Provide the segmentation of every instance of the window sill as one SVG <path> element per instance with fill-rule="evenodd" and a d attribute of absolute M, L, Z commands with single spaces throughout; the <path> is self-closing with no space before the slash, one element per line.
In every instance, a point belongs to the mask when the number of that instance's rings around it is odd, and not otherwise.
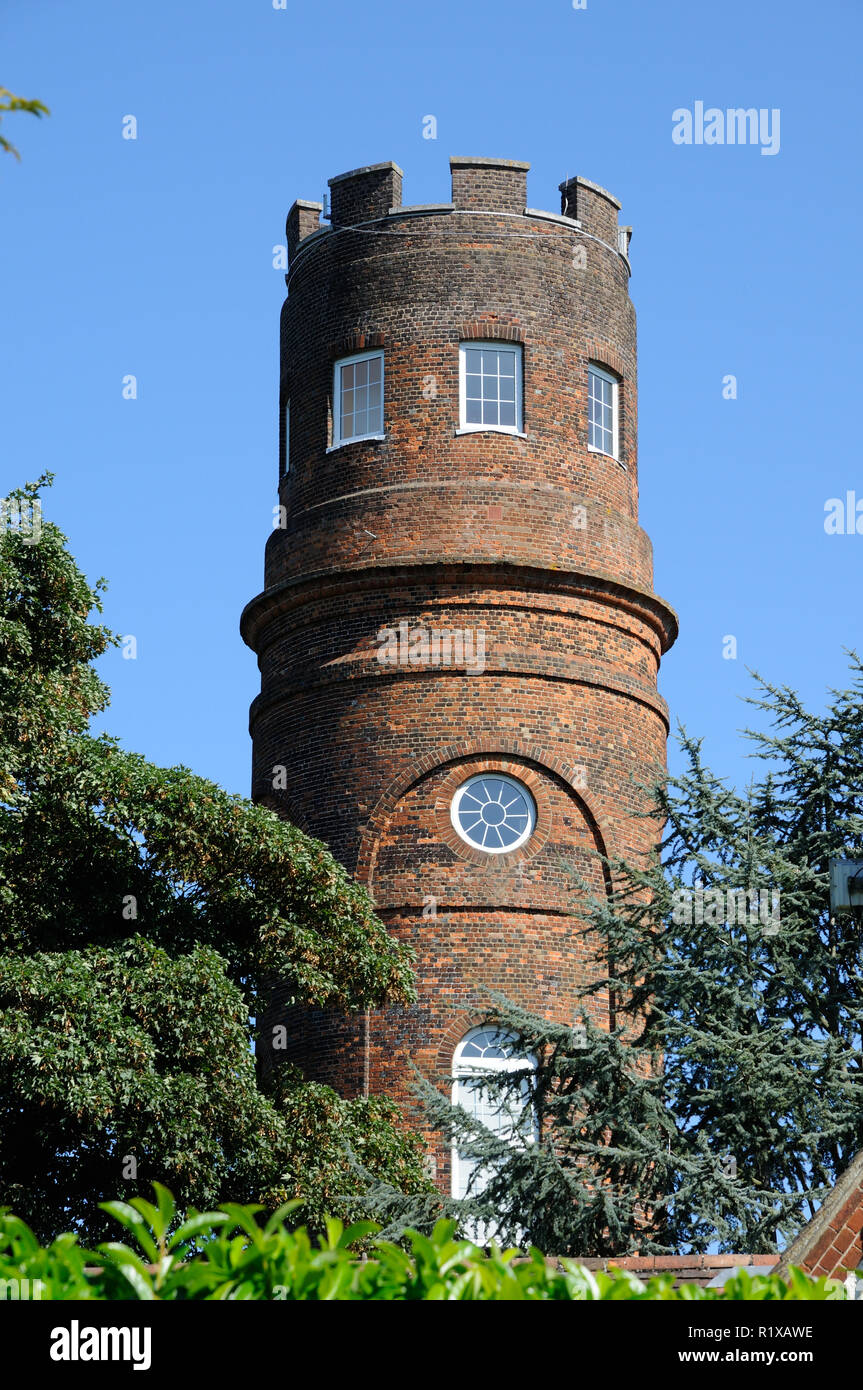
<path fill-rule="evenodd" d="M 615 462 L 627 472 L 627 467 L 624 461 L 618 457 L 594 446 L 587 444 L 588 452 L 607 458 Z"/>
<path fill-rule="evenodd" d="M 387 438 L 386 434 L 372 434 L 364 436 L 355 436 L 338 442 L 328 447 L 325 452 L 328 454 L 344 447 L 361 442 L 382 441 Z"/>
<path fill-rule="evenodd" d="M 481 433 L 497 433 L 525 439 L 529 436 L 523 431 L 508 427 L 485 425 L 473 425 L 471 426 L 459 427 L 453 432 L 456 436 Z"/>

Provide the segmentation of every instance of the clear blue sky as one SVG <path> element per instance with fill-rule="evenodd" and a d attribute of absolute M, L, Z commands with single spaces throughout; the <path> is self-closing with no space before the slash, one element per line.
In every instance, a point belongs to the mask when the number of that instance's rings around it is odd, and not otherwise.
<path fill-rule="evenodd" d="M 255 660 L 237 635 L 241 606 L 259 590 L 277 472 L 278 319 L 285 281 L 271 261 L 294 197 L 320 199 L 330 175 L 389 158 L 405 168 L 405 202 L 447 201 L 449 155 L 496 155 L 530 160 L 529 205 L 558 210 L 557 183 L 576 172 L 613 190 L 634 230 L 632 294 L 639 314 L 641 520 L 655 543 L 656 589 L 679 610 L 682 633 L 660 676 L 673 715 L 704 736 L 714 770 L 739 782 L 749 774 L 737 730 L 746 720 L 747 665 L 820 705 L 827 685 L 844 684 L 843 646 L 860 646 L 863 537 L 824 534 L 824 501 L 863 488 L 859 424 L 861 183 L 859 74 L 862 11 L 858 0 L 723 0 L 593 0 L 576 12 L 570 0 L 298 4 L 277 11 L 270 0 L 80 0 L 5 0 L 0 17 L 0 84 L 51 107 L 50 120 L 14 115 L 2 124 L 23 158 L 0 157 L 3 245 L 0 493 L 47 468 L 58 475 L 48 506 L 89 577 L 107 576 L 106 622 L 139 642 L 135 662 L 113 652 L 101 663 L 114 697 L 103 726 L 160 764 L 183 762 L 233 791 L 249 791 L 248 707 L 259 686 Z M 781 149 L 673 144 L 672 111 L 694 105 L 780 109 Z M 138 400 L 122 400 L 122 377 L 138 377 Z M 422 139 L 422 117 L 437 116 L 438 140 Z M 738 400 L 722 399 L 724 375 L 738 377 Z M 138 140 L 121 139 L 122 118 L 137 117 Z M 737 637 L 738 660 L 722 659 L 725 635 Z"/>

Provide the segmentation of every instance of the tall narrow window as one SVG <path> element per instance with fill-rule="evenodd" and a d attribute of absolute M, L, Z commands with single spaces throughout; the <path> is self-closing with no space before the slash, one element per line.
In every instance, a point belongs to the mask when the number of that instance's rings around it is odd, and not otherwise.
<path fill-rule="evenodd" d="M 470 342 L 460 346 L 460 429 L 465 430 L 492 429 L 510 433 L 522 433 L 522 359 L 520 346 Z"/>
<path fill-rule="evenodd" d="M 382 352 L 356 354 L 336 362 L 334 374 L 333 403 L 333 446 L 357 439 L 383 437 L 383 392 L 384 364 Z"/>
<path fill-rule="evenodd" d="M 284 474 L 287 475 L 290 470 L 290 400 L 285 402 L 285 432 L 284 455 Z"/>
<path fill-rule="evenodd" d="M 536 1138 L 536 1119 L 532 1102 L 532 1078 L 537 1065 L 536 1058 L 521 1053 L 518 1040 L 514 1035 L 492 1027 L 478 1027 L 469 1031 L 457 1046 L 454 1056 L 452 1100 L 487 1129 L 513 1146 L 534 1142 Z M 481 1193 L 492 1174 L 479 1160 L 455 1147 L 452 1153 L 452 1196 L 458 1198 Z M 520 1079 L 502 1094 L 497 1087 L 490 1086 L 489 1081 L 503 1073 L 515 1073 Z M 473 1239 L 484 1244 L 495 1235 L 491 1228 L 484 1226 L 472 1231 Z"/>
<path fill-rule="evenodd" d="M 590 448 L 618 459 L 618 383 L 616 378 L 602 368 L 591 363 L 588 372 L 589 435 L 588 442 Z"/>

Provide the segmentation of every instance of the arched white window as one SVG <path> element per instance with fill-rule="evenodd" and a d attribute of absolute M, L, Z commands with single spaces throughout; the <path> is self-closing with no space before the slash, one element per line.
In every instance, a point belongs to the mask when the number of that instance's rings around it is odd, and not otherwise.
<path fill-rule="evenodd" d="M 537 1064 L 536 1058 L 522 1052 L 518 1038 L 513 1034 L 488 1026 L 471 1029 L 459 1043 L 454 1054 L 452 1100 L 492 1132 L 516 1146 L 536 1140 L 536 1122 L 531 1103 L 533 1077 Z M 452 1196 L 458 1199 L 481 1192 L 491 1177 L 490 1171 L 482 1169 L 477 1159 L 460 1153 L 455 1145 L 452 1151 Z M 502 1072 L 523 1073 L 520 1085 L 508 1091 L 505 1097 L 488 1088 L 485 1079 Z M 485 1243 L 493 1233 L 485 1229 L 471 1233 L 478 1243 Z"/>

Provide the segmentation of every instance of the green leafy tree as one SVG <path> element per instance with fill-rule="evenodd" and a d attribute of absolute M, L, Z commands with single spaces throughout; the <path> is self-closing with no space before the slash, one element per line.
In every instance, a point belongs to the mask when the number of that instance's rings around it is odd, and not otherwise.
<path fill-rule="evenodd" d="M 431 1087 L 422 1088 L 431 1117 L 482 1171 L 464 1213 L 494 1223 L 507 1239 L 525 1238 L 554 1253 L 580 1255 L 719 1249 L 773 1251 L 792 1238 L 863 1143 L 863 980 L 860 925 L 849 915 L 830 918 L 829 858 L 863 856 L 863 667 L 851 656 L 851 688 L 833 693 L 824 714 L 807 712 L 793 691 L 761 682 L 751 703 L 767 716 L 767 730 L 745 732 L 766 772 L 740 795 L 705 767 L 700 743 L 680 731 L 685 771 L 654 786 L 643 810 L 665 829 L 660 851 L 648 865 L 608 862 L 614 890 L 605 901 L 591 901 L 587 932 L 595 947 L 595 982 L 584 994 L 585 1019 L 574 1034 L 497 997 L 489 1001 L 489 1018 L 518 1038 L 521 1052 L 534 1055 L 533 1118 L 513 1144 L 501 1140 Z M 592 994 L 612 991 L 616 1026 L 608 1033 L 588 1019 Z M 516 1106 L 520 1079 L 504 1072 L 486 1082 L 493 1104 Z"/>
<path fill-rule="evenodd" d="M 315 1241 L 305 1227 L 291 1229 L 286 1222 L 293 1204 L 280 1208 L 262 1224 L 259 1206 L 225 1203 L 220 1211 L 178 1213 L 171 1193 L 156 1182 L 154 1203 L 141 1197 L 104 1203 L 105 1212 L 122 1227 L 122 1238 L 103 1241 L 93 1253 L 82 1248 L 75 1233 L 64 1233 L 44 1248 L 22 1220 L 0 1210 L 0 1281 L 7 1299 L 185 1301 L 189 1300 L 368 1301 L 687 1301 L 740 1300 L 753 1301 L 844 1300 L 847 1294 L 839 1279 L 813 1278 L 793 1266 L 785 1276 L 750 1276 L 745 1269 L 734 1273 L 721 1290 L 686 1283 L 676 1288 L 671 1273 L 644 1282 L 626 1270 L 592 1271 L 566 1259 L 554 1265 L 535 1247 L 527 1260 L 515 1248 L 485 1253 L 471 1242 L 454 1238 L 455 1222 L 439 1219 L 429 1235 L 409 1230 L 401 1247 L 385 1239 L 374 1221 L 345 1226 L 340 1219 L 328 1218 Z M 357 1245 L 365 1247 L 365 1258 L 358 1258 Z"/>
<path fill-rule="evenodd" d="M 102 580 L 91 588 L 53 523 L 37 528 L 7 524 L 0 537 L 0 1198 L 47 1237 L 70 1225 L 88 1239 L 104 1235 L 106 1218 L 97 1205 L 125 1180 L 130 1193 L 158 1178 L 171 1186 L 183 1203 L 207 1206 L 222 1200 L 258 1200 L 271 1207 L 302 1198 L 301 1219 L 316 1222 L 325 1212 L 360 1210 L 368 1183 L 383 1180 L 406 1192 L 427 1190 L 416 1142 L 403 1133 L 395 1107 L 383 1097 L 346 1101 L 285 1066 L 269 1077 L 255 1071 L 254 1022 L 267 1005 L 265 981 L 277 975 L 300 1001 L 352 1011 L 414 997 L 410 951 L 390 939 L 368 896 L 324 847 L 274 815 L 182 768 L 163 769 L 88 731 L 89 721 L 108 703 L 108 691 L 91 664 L 118 639 L 90 617 L 101 609 Z M 49 476 L 7 498 L 6 516 L 30 517 Z"/>
<path fill-rule="evenodd" d="M 25 112 L 35 115 L 40 119 L 44 115 L 50 115 L 49 109 L 40 101 L 18 97 L 4 87 L 0 87 L 0 113 Z M 12 154 L 20 160 L 19 151 L 0 133 L 0 150 Z M 0 114 L 0 122 L 4 118 Z"/>

